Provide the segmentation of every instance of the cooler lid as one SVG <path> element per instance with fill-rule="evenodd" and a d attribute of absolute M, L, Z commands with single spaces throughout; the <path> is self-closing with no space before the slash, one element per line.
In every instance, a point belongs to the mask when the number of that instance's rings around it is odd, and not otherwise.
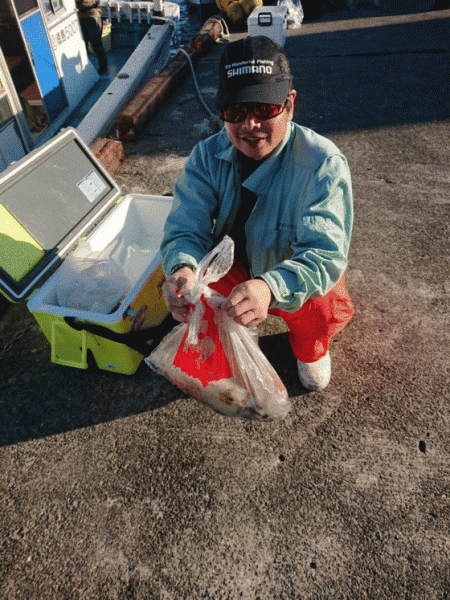
<path fill-rule="evenodd" d="M 28 297 L 46 275 L 67 253 L 77 240 L 92 227 L 118 198 L 120 190 L 112 178 L 81 139 L 74 128 L 66 128 L 46 143 L 10 166 L 0 174 L 0 291 L 12 301 L 17 302 Z"/>

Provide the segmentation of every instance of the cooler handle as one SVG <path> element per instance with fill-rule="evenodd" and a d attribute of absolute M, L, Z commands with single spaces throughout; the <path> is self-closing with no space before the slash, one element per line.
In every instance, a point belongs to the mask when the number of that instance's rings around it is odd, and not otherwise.
<path fill-rule="evenodd" d="M 258 15 L 258 26 L 263 26 L 263 27 L 272 25 L 273 21 L 272 13 L 270 12 L 260 12 Z"/>
<path fill-rule="evenodd" d="M 173 317 L 170 312 L 159 325 L 144 330 L 136 331 L 131 331 L 127 333 L 118 333 L 100 325 L 88 322 L 76 322 L 75 317 L 64 317 L 65 324 L 78 331 L 84 331 L 127 346 L 141 354 L 147 356 L 152 352 L 161 341 L 163 337 L 179 324 Z M 150 345 L 146 343 L 153 340 Z"/>
<path fill-rule="evenodd" d="M 60 321 L 55 321 L 52 323 L 51 336 L 51 359 L 52 363 L 84 369 L 88 367 L 87 360 L 87 336 L 85 331 L 80 331 L 74 334 L 68 325 Z"/>

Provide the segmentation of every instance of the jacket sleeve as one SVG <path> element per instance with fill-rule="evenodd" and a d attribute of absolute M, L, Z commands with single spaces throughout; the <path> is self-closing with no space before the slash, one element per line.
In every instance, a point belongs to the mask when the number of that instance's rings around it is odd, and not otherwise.
<path fill-rule="evenodd" d="M 206 163 L 206 152 L 201 141 L 194 149 L 187 161 L 185 166 L 175 185 L 174 192 L 174 202 L 165 224 L 163 240 L 160 248 L 163 256 L 163 269 L 166 274 L 170 274 L 172 268 L 178 263 L 188 263 L 195 267 L 212 246 L 212 235 L 213 217 L 217 203 L 217 196 L 209 176 L 210 170 Z"/>
<path fill-rule="evenodd" d="M 271 307 L 293 312 L 299 309 L 308 299 L 326 294 L 337 282 L 346 269 L 353 222 L 353 210 L 351 180 L 346 158 L 337 154 L 326 158 L 308 182 L 304 199 L 293 198 L 298 210 L 294 212 L 294 224 L 292 238 L 289 243 L 291 256 L 260 276 L 269 285 L 274 297 Z"/>

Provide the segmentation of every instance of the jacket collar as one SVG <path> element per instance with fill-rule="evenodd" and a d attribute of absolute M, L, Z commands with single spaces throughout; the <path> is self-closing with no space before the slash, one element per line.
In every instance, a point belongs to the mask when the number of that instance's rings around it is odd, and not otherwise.
<path fill-rule="evenodd" d="M 279 167 L 280 156 L 283 150 L 290 140 L 294 135 L 294 123 L 291 121 L 288 126 L 286 133 L 283 139 L 268 158 L 245 180 L 245 187 L 251 191 L 258 192 L 260 186 L 266 190 L 266 179 L 277 172 Z M 222 148 L 216 154 L 216 158 L 232 163 L 237 160 L 237 151 L 229 139 L 224 127 L 219 135 L 222 136 L 220 140 Z"/>

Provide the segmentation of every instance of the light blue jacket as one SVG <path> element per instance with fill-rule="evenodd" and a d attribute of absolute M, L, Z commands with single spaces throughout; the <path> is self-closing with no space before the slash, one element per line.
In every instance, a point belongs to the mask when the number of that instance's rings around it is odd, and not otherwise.
<path fill-rule="evenodd" d="M 346 267 L 353 220 L 351 180 L 346 159 L 332 142 L 310 130 L 291 122 L 286 135 L 278 147 L 241 185 L 257 194 L 257 201 L 246 225 L 247 252 L 252 277 L 260 277 L 269 285 L 274 297 L 271 307 L 291 312 L 298 310 L 307 299 L 325 294 L 339 279 Z M 166 222 L 161 251 L 163 255 L 163 268 L 167 275 L 177 263 L 188 263 L 196 266 L 203 256 L 230 231 L 239 203 L 241 183 L 240 178 L 240 162 L 224 128 L 217 134 L 197 144 L 175 186 L 173 208 Z"/>

